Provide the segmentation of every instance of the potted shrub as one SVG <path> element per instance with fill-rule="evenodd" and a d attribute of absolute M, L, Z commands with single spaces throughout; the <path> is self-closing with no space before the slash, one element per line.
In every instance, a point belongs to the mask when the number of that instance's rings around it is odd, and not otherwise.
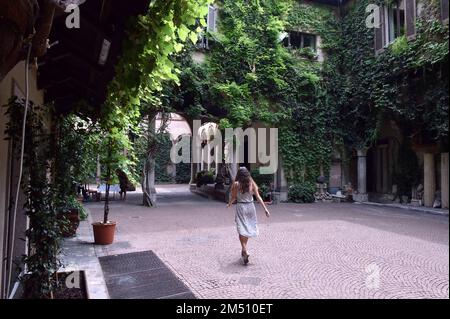
<path fill-rule="evenodd" d="M 117 182 L 117 177 L 115 173 L 117 169 L 122 169 L 128 165 L 131 165 L 129 160 L 123 150 L 129 148 L 127 131 L 125 130 L 112 129 L 105 134 L 104 138 L 101 139 L 102 145 L 99 149 L 100 151 L 100 161 L 105 170 L 103 177 L 106 186 L 105 191 L 105 199 L 103 221 L 99 222 L 95 222 L 92 224 L 93 228 L 95 244 L 102 245 L 108 245 L 113 243 L 116 227 L 116 222 L 109 220 L 109 213 L 110 209 L 109 205 L 110 187 L 114 182 Z"/>
<path fill-rule="evenodd" d="M 196 178 L 196 185 L 197 187 L 201 187 L 203 184 L 203 177 L 205 173 L 205 171 L 199 171 L 198 173 L 197 171 Z"/>
<path fill-rule="evenodd" d="M 61 230 L 64 237 L 72 237 L 75 235 L 81 221 L 86 220 L 87 218 L 87 213 L 85 209 L 79 201 L 74 196 L 68 197 L 68 199 L 64 210 L 58 213 L 58 219 L 61 220 Z"/>
<path fill-rule="evenodd" d="M 204 185 L 213 184 L 215 183 L 214 172 L 214 170 L 208 170 L 210 171 L 206 171 L 204 175 L 203 174 L 202 182 Z"/>
<path fill-rule="evenodd" d="M 197 187 L 200 187 L 204 185 L 213 184 L 215 183 L 214 172 L 214 170 L 210 170 L 208 171 L 204 170 L 199 172 L 198 172 L 196 176 L 196 183 Z"/>
<path fill-rule="evenodd" d="M 77 186 L 80 181 L 86 181 L 87 177 L 94 168 L 92 164 L 95 147 L 95 133 L 92 138 L 90 133 L 95 132 L 95 129 L 92 125 L 72 113 L 64 117 L 58 116 L 54 120 L 57 124 L 54 130 L 55 138 L 51 146 L 51 150 L 55 157 L 55 160 L 52 166 L 56 209 L 58 213 L 58 220 L 61 221 L 61 229 L 64 237 L 71 237 L 75 235 L 80 221 L 86 218 L 86 213 L 81 203 L 81 199 L 77 198 Z"/>

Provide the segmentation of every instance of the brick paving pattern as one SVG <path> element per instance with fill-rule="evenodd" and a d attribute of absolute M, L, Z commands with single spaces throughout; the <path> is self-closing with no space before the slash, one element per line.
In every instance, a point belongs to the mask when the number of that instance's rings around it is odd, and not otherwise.
<path fill-rule="evenodd" d="M 159 188 L 159 207 L 153 209 L 140 206 L 141 198 L 138 194 L 129 193 L 127 202 L 114 201 L 111 206 L 110 218 L 118 222 L 115 244 L 108 246 L 95 246 L 97 256 L 148 250 L 154 251 L 199 298 L 445 298 L 449 298 L 449 228 L 447 216 L 436 216 L 390 208 L 342 203 L 338 204 L 312 204 L 308 205 L 282 204 L 270 207 L 272 215 L 270 219 L 265 218 L 262 209 L 258 207 L 260 237 L 249 241 L 250 264 L 244 267 L 240 260 L 240 248 L 234 223 L 234 210 L 226 208 L 224 203 L 209 200 L 190 193 L 185 186 L 165 186 Z M 89 203 L 93 220 L 101 220 L 102 203 Z"/>

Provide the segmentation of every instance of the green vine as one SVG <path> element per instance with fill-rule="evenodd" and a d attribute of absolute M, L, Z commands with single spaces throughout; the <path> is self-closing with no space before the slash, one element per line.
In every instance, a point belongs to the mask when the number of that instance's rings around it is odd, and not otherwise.
<path fill-rule="evenodd" d="M 49 107 L 40 107 L 30 102 L 27 116 L 23 166 L 22 189 L 25 199 L 24 210 L 29 219 L 29 225 L 25 233 L 29 243 L 28 254 L 23 256 L 22 262 L 26 265 L 26 272 L 20 278 L 25 284 L 25 298 L 50 298 L 57 285 L 55 274 L 61 265 L 59 254 L 61 250 L 62 235 L 60 221 L 57 216 L 58 210 L 54 194 L 55 186 L 46 176 L 51 167 L 51 161 L 54 157 L 51 140 L 53 136 L 49 124 Z M 22 127 L 25 102 L 14 97 L 7 105 L 7 113 L 10 119 L 7 125 L 6 134 L 11 141 L 16 158 L 20 158 L 20 147 L 22 139 Z"/>

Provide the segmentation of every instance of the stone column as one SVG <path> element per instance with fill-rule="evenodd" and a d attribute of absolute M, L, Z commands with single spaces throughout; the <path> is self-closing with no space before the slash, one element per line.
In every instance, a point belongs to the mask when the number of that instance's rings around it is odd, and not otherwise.
<path fill-rule="evenodd" d="M 385 194 L 389 193 L 389 183 L 388 179 L 389 177 L 388 172 L 389 174 L 388 161 L 388 149 L 386 146 L 382 148 L 382 161 L 381 165 L 382 169 L 382 193 Z"/>
<path fill-rule="evenodd" d="M 274 196 L 277 202 L 282 201 L 287 201 L 288 197 L 288 185 L 283 166 L 281 157 L 279 156 L 278 160 L 278 164 L 277 171 L 274 175 L 274 184 L 275 192 Z"/>
<path fill-rule="evenodd" d="M 444 208 L 448 209 L 449 207 L 449 153 L 442 153 L 441 156 L 441 196 L 442 208 Z"/>
<path fill-rule="evenodd" d="M 364 202 L 368 201 L 367 186 L 367 149 L 360 149 L 362 150 L 357 150 L 358 164 L 357 162 L 358 184 L 358 194 L 353 194 L 353 199 L 358 202 Z"/>
<path fill-rule="evenodd" d="M 222 163 L 222 159 L 219 158 L 219 147 L 221 146 L 216 146 L 214 149 L 214 155 L 215 173 L 216 177 L 219 173 L 220 167 L 220 165 L 218 165 Z"/>
<path fill-rule="evenodd" d="M 427 207 L 432 207 L 434 202 L 435 196 L 436 186 L 435 173 L 435 169 L 434 154 L 430 153 L 425 153 L 424 156 L 424 205 Z"/>
<path fill-rule="evenodd" d="M 100 159 L 100 155 L 97 156 L 97 160 L 96 177 L 96 182 L 99 186 L 101 182 L 101 168 Z"/>
<path fill-rule="evenodd" d="M 342 165 L 341 163 L 342 171 L 342 187 L 347 185 L 351 182 L 350 175 L 350 166 L 351 156 L 349 156 L 348 152 L 345 148 L 342 152 Z"/>
<path fill-rule="evenodd" d="M 150 193 L 151 200 L 152 200 L 155 205 L 157 201 L 155 183 L 155 171 L 156 161 L 153 157 L 150 161 L 150 170 L 148 178 L 148 184 L 147 186 Z M 149 127 L 152 132 L 156 132 L 156 116 L 150 123 L 150 127 Z"/>
<path fill-rule="evenodd" d="M 383 176 L 382 163 L 382 148 L 378 147 L 375 150 L 375 156 L 376 160 L 374 161 L 375 163 L 376 169 L 375 167 L 376 181 L 376 188 L 375 188 L 377 193 L 382 193 L 382 180 Z"/>
<path fill-rule="evenodd" d="M 198 171 L 197 168 L 198 164 L 191 161 L 191 176 L 189 184 L 190 189 L 194 189 L 196 188 L 195 181 L 196 175 Z"/>
<path fill-rule="evenodd" d="M 204 169 L 204 153 L 205 151 L 203 147 L 202 147 L 201 151 L 201 155 L 200 170 L 203 171 Z"/>

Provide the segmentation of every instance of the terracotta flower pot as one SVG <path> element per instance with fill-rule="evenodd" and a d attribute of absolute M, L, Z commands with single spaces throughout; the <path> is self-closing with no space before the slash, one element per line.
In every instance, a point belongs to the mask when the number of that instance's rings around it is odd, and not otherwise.
<path fill-rule="evenodd" d="M 66 238 L 75 236 L 80 222 L 79 213 L 78 209 L 72 209 L 68 212 L 62 212 L 58 214 L 58 219 L 67 221 L 66 222 L 66 223 L 61 225 L 61 231 L 64 237 Z"/>
<path fill-rule="evenodd" d="M 100 245 L 108 245 L 113 243 L 114 239 L 115 232 L 116 226 L 116 222 L 111 221 L 105 224 L 101 222 L 92 223 L 94 235 L 94 240 L 95 244 Z"/>

